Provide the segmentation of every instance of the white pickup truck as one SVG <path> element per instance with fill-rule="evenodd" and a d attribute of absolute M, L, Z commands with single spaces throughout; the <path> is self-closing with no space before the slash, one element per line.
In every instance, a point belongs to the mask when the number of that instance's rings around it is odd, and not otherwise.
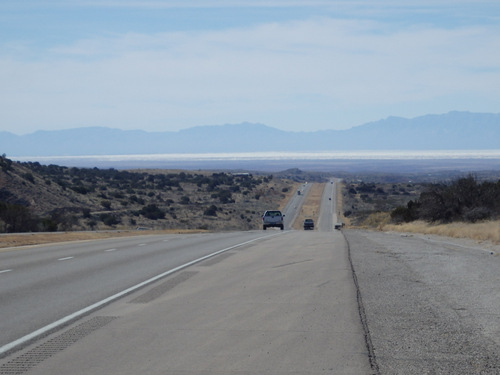
<path fill-rule="evenodd" d="M 264 213 L 262 217 L 263 225 L 263 230 L 265 230 L 269 227 L 279 227 L 282 231 L 284 228 L 284 219 L 283 219 L 285 215 L 282 214 L 281 211 L 275 210 L 269 210 Z"/>

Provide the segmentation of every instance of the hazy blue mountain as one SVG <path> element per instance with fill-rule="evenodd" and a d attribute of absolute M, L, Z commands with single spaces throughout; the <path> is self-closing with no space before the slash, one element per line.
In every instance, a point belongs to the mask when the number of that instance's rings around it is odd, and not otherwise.
<path fill-rule="evenodd" d="M 175 132 L 148 132 L 140 130 L 127 131 L 102 127 L 92 127 L 53 131 L 38 131 L 34 133 L 20 136 L 7 132 L 0 132 L 0 154 L 4 153 L 8 156 L 48 156 L 146 154 L 279 151 L 386 150 L 407 150 L 498 149 L 500 145 L 500 114 L 493 114 L 462 112 L 451 112 L 443 115 L 427 115 L 411 119 L 393 117 L 344 130 L 329 130 L 310 132 L 291 132 L 279 130 L 262 124 L 244 123 L 231 125 L 209 126 L 199 126 Z"/>

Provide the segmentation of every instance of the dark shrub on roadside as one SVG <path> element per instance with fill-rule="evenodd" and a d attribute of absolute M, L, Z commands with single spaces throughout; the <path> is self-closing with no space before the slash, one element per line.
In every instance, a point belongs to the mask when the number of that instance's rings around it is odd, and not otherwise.
<path fill-rule="evenodd" d="M 153 220 L 164 219 L 165 217 L 165 212 L 160 209 L 156 204 L 151 204 L 142 208 L 139 212 L 142 215 L 149 219 Z"/>

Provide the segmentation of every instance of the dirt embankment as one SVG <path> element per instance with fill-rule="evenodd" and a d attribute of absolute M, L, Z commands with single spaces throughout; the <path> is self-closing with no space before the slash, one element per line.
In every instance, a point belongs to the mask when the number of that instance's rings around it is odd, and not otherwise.
<path fill-rule="evenodd" d="M 143 235 L 192 233 L 203 232 L 200 230 L 163 230 L 159 231 L 153 230 L 123 230 L 119 231 L 69 232 L 37 233 L 9 234 L 0 235 L 0 250 L 7 248 L 24 246 L 39 245 L 51 243 L 104 239 L 115 237 L 127 237 Z"/>
<path fill-rule="evenodd" d="M 191 229 L 144 230 L 130 230 L 125 229 L 121 230 L 97 231 L 60 232 L 42 233 L 0 234 L 0 250 L 15 247 L 29 246 L 71 241 L 93 240 L 110 238 L 115 237 L 126 237 L 144 235 L 167 234 L 176 234 L 191 233 L 206 232 L 206 230 Z M 281 209 L 286 206 L 287 202 L 293 195 L 296 190 L 298 183 L 295 183 L 286 194 L 284 199 L 278 204 Z M 269 196 L 268 200 L 273 201 Z"/>

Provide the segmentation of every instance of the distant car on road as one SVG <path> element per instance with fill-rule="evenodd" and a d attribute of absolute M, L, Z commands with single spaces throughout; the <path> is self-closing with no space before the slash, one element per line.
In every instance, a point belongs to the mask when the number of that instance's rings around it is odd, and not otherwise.
<path fill-rule="evenodd" d="M 265 230 L 269 227 L 278 227 L 282 230 L 284 230 L 284 219 L 283 219 L 285 215 L 282 214 L 281 211 L 275 210 L 267 210 L 269 211 L 265 211 L 262 217 L 263 225 L 263 230 Z"/>
<path fill-rule="evenodd" d="M 314 223 L 313 219 L 305 219 L 304 224 L 304 230 L 314 230 Z"/>

